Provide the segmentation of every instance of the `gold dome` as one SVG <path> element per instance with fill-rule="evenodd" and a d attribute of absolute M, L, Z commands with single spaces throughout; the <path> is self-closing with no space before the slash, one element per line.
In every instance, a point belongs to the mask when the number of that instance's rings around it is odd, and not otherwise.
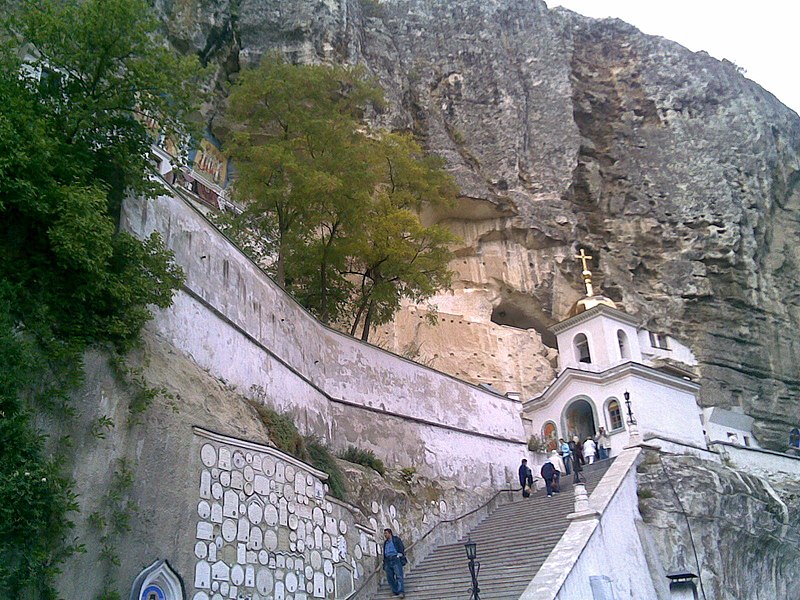
<path fill-rule="evenodd" d="M 616 309 L 618 307 L 614 301 L 607 297 L 602 295 L 593 295 L 584 297 L 576 302 L 570 310 L 567 318 L 575 316 L 599 305 L 604 305 Z"/>

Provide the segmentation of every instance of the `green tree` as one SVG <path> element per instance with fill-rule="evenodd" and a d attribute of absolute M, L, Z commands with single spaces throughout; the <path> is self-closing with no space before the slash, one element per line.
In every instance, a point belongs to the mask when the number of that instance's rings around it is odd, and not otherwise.
<path fill-rule="evenodd" d="M 80 165 L 80 176 L 102 183 L 118 203 L 124 190 L 153 193 L 158 190 L 149 177 L 149 149 L 157 127 L 163 134 L 179 139 L 186 134 L 187 117 L 202 97 L 200 82 L 203 74 L 195 57 L 181 57 L 170 49 L 165 39 L 157 33 L 159 23 L 145 0 L 0 0 L 7 14 L 2 25 L 9 37 L 23 41 L 28 55 L 27 83 L 43 106 L 63 153 L 73 168 Z"/>
<path fill-rule="evenodd" d="M 426 156 L 420 145 L 408 134 L 385 134 L 378 139 L 378 146 L 373 153 L 381 170 L 380 184 L 374 191 L 361 227 L 353 237 L 349 273 L 356 276 L 359 284 L 353 303 L 355 308 L 350 331 L 355 337 L 363 316 L 361 339 L 367 341 L 372 328 L 390 321 L 399 308 L 403 297 L 420 303 L 451 284 L 452 275 L 447 266 L 453 256 L 448 247 L 458 239 L 448 230 L 438 225 L 424 226 L 417 215 L 425 204 L 439 205 L 454 200 L 457 189 L 452 179 L 443 169 L 443 161 L 437 157 Z"/>
<path fill-rule="evenodd" d="M 245 206 L 244 212 L 233 224 L 233 232 L 251 231 L 266 245 L 266 253 L 274 257 L 272 271 L 279 285 L 286 287 L 293 275 L 287 271 L 287 261 L 299 245 L 305 245 L 304 235 L 327 213 L 335 239 L 337 235 L 337 202 L 349 200 L 348 196 L 362 191 L 350 182 L 348 170 L 354 162 L 364 158 L 358 128 L 365 103 L 379 101 L 375 91 L 360 80 L 357 73 L 338 67 L 290 65 L 274 54 L 264 58 L 258 68 L 245 71 L 231 91 L 228 106 L 228 115 L 235 131 L 225 142 L 225 149 L 234 160 L 237 172 L 235 195 Z M 353 172 L 356 180 L 364 176 Z"/>
<path fill-rule="evenodd" d="M 417 216 L 424 204 L 436 205 L 453 200 L 457 189 L 438 158 L 428 157 L 410 136 L 369 130 L 363 119 L 365 108 L 382 102 L 379 89 L 364 82 L 360 72 L 339 67 L 289 65 L 276 55 L 267 57 L 258 68 L 244 72 L 230 94 L 228 115 L 234 132 L 225 143 L 238 171 L 234 193 L 245 209 L 241 215 L 223 219 L 233 236 L 269 269 L 278 282 L 324 322 L 350 323 L 354 333 L 363 314 L 362 339 L 368 338 L 370 327 L 391 318 L 403 297 L 423 300 L 450 283 L 447 244 L 455 239 L 440 227 L 424 227 Z"/>
<path fill-rule="evenodd" d="M 200 95 L 191 92 L 202 73 L 194 59 L 175 58 L 158 34 L 147 3 L 141 0 L 25 0 L 2 3 L 0 22 L 0 211 L 0 397 L 0 581 L 1 597 L 55 597 L 51 580 L 57 571 L 68 526 L 68 513 L 75 508 L 68 481 L 58 475 L 58 463 L 49 457 L 31 419 L 36 410 L 60 408 L 83 376 L 82 357 L 85 349 L 94 344 L 112 344 L 123 351 L 136 342 L 152 306 L 167 307 L 183 277 L 157 234 L 143 241 L 118 230 L 118 212 L 125 193 L 153 194 L 157 188 L 150 178 L 149 155 L 155 123 L 172 135 L 181 136 L 185 128 L 181 125 Z"/>

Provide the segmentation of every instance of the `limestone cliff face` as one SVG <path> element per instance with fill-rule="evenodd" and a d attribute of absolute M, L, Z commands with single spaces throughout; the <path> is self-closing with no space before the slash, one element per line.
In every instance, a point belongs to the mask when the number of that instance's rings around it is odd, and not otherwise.
<path fill-rule="evenodd" d="M 599 286 L 654 331 L 670 332 L 690 345 L 701 363 L 704 404 L 741 407 L 756 419 L 758 440 L 768 447 L 783 448 L 789 424 L 798 423 L 799 302 L 800 118 L 764 90 L 741 75 L 733 64 L 692 53 L 669 40 L 644 35 L 621 21 L 588 19 L 564 10 L 550 10 L 539 0 L 465 0 L 454 4 L 415 0 L 228 0 L 157 0 L 174 45 L 217 64 L 220 83 L 274 48 L 299 61 L 334 61 L 363 65 L 384 87 L 390 108 L 374 119 L 384 126 L 415 130 L 432 151 L 444 157 L 461 186 L 463 197 L 458 209 L 431 217 L 448 223 L 465 240 L 452 267 L 457 274 L 454 292 L 434 299 L 448 332 L 428 327 L 412 306 L 378 334 L 379 343 L 470 381 L 494 383 L 501 391 L 537 392 L 553 377 L 553 354 L 546 328 L 563 317 L 580 294 L 579 267 L 571 258 L 578 244 L 591 252 Z"/>
<path fill-rule="evenodd" d="M 749 598 L 794 598 L 800 578 L 799 514 L 797 509 L 798 481 L 769 482 L 747 473 L 687 456 L 680 457 L 647 453 L 638 468 L 639 506 L 643 520 L 640 535 L 652 556 L 648 556 L 653 581 L 662 585 L 658 596 L 668 598 L 666 572 L 686 569 L 701 576 L 702 597 L 726 600 Z"/>

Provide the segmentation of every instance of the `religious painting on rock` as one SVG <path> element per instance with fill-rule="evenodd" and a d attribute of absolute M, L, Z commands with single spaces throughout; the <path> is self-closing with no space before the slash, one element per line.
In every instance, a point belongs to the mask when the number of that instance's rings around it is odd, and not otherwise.
<path fill-rule="evenodd" d="M 542 432 L 542 437 L 546 444 L 546 448 L 548 452 L 550 452 L 557 449 L 557 434 L 556 425 L 552 421 L 548 421 L 543 427 Z"/>
<path fill-rule="evenodd" d="M 200 143 L 200 145 L 193 157 L 192 167 L 193 171 L 201 175 L 209 181 L 220 187 L 224 187 L 227 179 L 227 159 L 217 147 L 209 140 L 203 139 Z"/>

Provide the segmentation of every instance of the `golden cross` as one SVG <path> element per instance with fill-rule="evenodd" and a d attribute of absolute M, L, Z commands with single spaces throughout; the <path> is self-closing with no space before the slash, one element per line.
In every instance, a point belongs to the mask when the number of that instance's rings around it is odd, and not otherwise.
<path fill-rule="evenodd" d="M 592 256 L 586 255 L 584 250 L 582 247 L 580 250 L 580 254 L 573 257 L 582 261 L 583 271 L 588 271 L 587 261 L 593 258 Z"/>

